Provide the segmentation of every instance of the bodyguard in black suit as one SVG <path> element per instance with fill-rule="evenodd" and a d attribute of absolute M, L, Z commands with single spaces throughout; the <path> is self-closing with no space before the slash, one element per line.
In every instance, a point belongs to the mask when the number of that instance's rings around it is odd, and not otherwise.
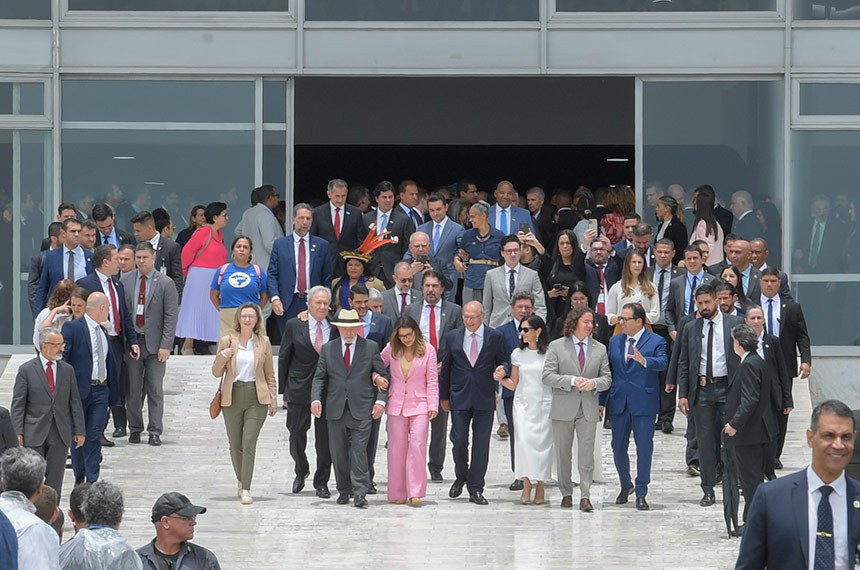
<path fill-rule="evenodd" d="M 292 487 L 293 494 L 301 492 L 310 473 L 310 468 L 306 452 L 307 436 L 311 423 L 310 403 L 312 382 L 319 358 L 319 351 L 329 340 L 339 338 L 337 328 L 331 325 L 327 316 L 332 294 L 326 287 L 318 286 L 311 289 L 308 296 L 308 318 L 305 322 L 296 317 L 287 322 L 280 347 L 278 372 L 279 380 L 279 392 L 284 394 L 284 401 L 287 408 L 286 426 L 289 432 L 289 442 L 290 454 L 295 464 L 295 477 Z M 318 497 L 326 499 L 331 496 L 328 486 L 332 465 L 326 418 L 324 414 L 314 420 L 316 463 L 313 484 Z"/>
<path fill-rule="evenodd" d="M 314 209 L 313 214 L 313 220 L 310 233 L 327 241 L 330 245 L 330 252 L 334 277 L 343 276 L 345 268 L 344 260 L 339 254 L 343 251 L 354 251 L 360 242 L 359 238 L 362 224 L 361 211 L 356 207 L 346 203 L 346 199 L 348 192 L 348 184 L 342 179 L 332 179 L 327 186 L 327 195 L 330 201 Z M 335 228 L 335 221 L 339 225 Z"/>
<path fill-rule="evenodd" d="M 738 475 L 745 500 L 743 519 L 746 520 L 749 507 L 756 490 L 763 480 L 766 467 L 770 462 L 769 451 L 770 443 L 777 433 L 777 409 L 771 396 L 773 376 L 768 372 L 766 362 L 757 354 L 758 336 L 750 325 L 742 324 L 734 327 L 731 332 L 735 353 L 740 357 L 740 364 L 730 381 L 725 410 L 726 423 L 723 430 L 726 436 L 727 452 L 733 453 Z"/>
<path fill-rule="evenodd" d="M 370 274 L 382 280 L 386 288 L 391 288 L 394 284 L 392 277 L 395 265 L 402 260 L 407 250 L 409 237 L 414 231 L 414 226 L 411 219 L 399 208 L 394 207 L 395 194 L 393 185 L 389 182 L 383 181 L 378 184 L 373 192 L 378 208 L 365 213 L 362 218 L 362 224 L 358 238 L 360 243 L 364 240 L 368 233 L 373 232 L 378 234 L 384 231 L 390 232 L 386 237 L 396 242 L 383 245 L 374 250 L 370 265 Z"/>
<path fill-rule="evenodd" d="M 489 457 L 489 446 L 496 403 L 497 384 L 493 378 L 493 373 L 498 365 L 509 365 L 509 355 L 505 354 L 503 336 L 497 331 L 484 325 L 484 314 L 480 302 L 471 301 L 463 307 L 463 327 L 450 331 L 443 339 L 444 353 L 440 375 L 440 401 L 444 410 L 451 412 L 452 426 L 451 436 L 455 466 L 456 479 L 448 493 L 451 498 L 459 497 L 465 484 L 470 494 L 470 502 L 480 505 L 488 504 L 483 494 Z M 472 450 L 469 458 L 469 437 L 470 427 L 472 434 Z"/>

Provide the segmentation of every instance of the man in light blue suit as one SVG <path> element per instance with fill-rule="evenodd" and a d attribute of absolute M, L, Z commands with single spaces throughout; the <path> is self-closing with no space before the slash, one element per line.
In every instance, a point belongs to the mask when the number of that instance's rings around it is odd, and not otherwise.
<path fill-rule="evenodd" d="M 46 253 L 44 264 L 36 294 L 34 305 L 34 311 L 36 315 L 45 307 L 48 300 L 58 282 L 64 279 L 69 279 L 76 281 L 85 277 L 94 271 L 91 251 L 83 249 L 80 244 L 81 223 L 77 219 L 71 218 L 64 221 L 59 238 L 62 245 Z M 71 266 L 72 274 L 68 273 Z"/>
<path fill-rule="evenodd" d="M 332 272 L 332 265 L 328 241 L 309 234 L 312 223 L 313 210 L 307 203 L 300 203 L 294 207 L 292 221 L 293 233 L 285 237 L 275 240 L 268 268 L 268 288 L 272 303 L 272 310 L 278 317 L 279 327 L 282 333 L 287 321 L 307 309 L 307 291 L 312 287 L 318 285 L 331 286 Z"/>
<path fill-rule="evenodd" d="M 499 230 L 505 235 L 517 234 L 522 224 L 526 224 L 532 234 L 537 235 L 530 212 L 515 205 L 517 198 L 517 194 L 511 182 L 505 180 L 498 184 L 494 193 L 496 204 L 489 208 L 489 222 L 492 227 Z"/>
<path fill-rule="evenodd" d="M 417 230 L 430 236 L 430 264 L 434 267 L 439 268 L 448 281 L 443 297 L 446 301 L 454 302 L 457 286 L 458 274 L 452 263 L 457 251 L 457 241 L 464 230 L 464 227 L 447 217 L 447 204 L 444 197 L 439 194 L 432 194 L 428 199 L 428 207 L 431 221 L 421 225 Z M 411 263 L 413 259 L 411 251 L 407 251 L 403 259 Z"/>
<path fill-rule="evenodd" d="M 660 410 L 660 386 L 659 373 L 668 367 L 667 342 L 660 336 L 645 329 L 646 316 L 643 307 L 637 303 L 627 303 L 622 309 L 620 319 L 623 332 L 611 338 L 609 346 L 609 361 L 612 374 L 612 383 L 609 396 L 609 412 L 612 424 L 612 444 L 615 466 L 620 478 L 621 488 L 615 504 L 625 504 L 635 489 L 637 510 L 650 510 L 645 498 L 648 488 L 653 450 L 654 423 Z M 637 455 L 637 473 L 634 486 L 631 480 L 628 450 L 631 430 L 635 440 Z"/>

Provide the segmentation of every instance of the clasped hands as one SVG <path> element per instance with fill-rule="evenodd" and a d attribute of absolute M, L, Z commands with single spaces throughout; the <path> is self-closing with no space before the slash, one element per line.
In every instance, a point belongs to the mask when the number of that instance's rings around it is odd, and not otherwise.
<path fill-rule="evenodd" d="M 596 383 L 594 379 L 584 378 L 586 377 L 573 377 L 573 386 L 580 391 L 591 391 L 596 389 Z"/>

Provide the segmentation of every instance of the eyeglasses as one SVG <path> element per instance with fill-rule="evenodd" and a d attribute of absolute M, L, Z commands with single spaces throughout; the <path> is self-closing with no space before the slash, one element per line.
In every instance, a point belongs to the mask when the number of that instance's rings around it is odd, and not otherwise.
<path fill-rule="evenodd" d="M 42 344 L 58 347 L 64 346 L 65 342 L 63 341 L 59 342 L 45 342 Z"/>
<path fill-rule="evenodd" d="M 523 333 L 528 332 L 533 330 L 537 330 L 532 328 L 526 327 L 522 327 L 518 330 Z"/>

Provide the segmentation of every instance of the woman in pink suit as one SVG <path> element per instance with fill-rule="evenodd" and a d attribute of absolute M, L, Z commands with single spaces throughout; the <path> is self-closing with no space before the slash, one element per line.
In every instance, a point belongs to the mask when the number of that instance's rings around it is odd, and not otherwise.
<path fill-rule="evenodd" d="M 397 504 L 419 504 L 427 491 L 426 459 L 429 423 L 437 414 L 439 402 L 437 357 L 435 349 L 423 339 L 419 324 L 410 317 L 401 317 L 395 322 L 391 341 L 381 353 L 383 361 L 390 371 L 390 382 L 386 407 L 388 442 L 388 500 Z"/>

